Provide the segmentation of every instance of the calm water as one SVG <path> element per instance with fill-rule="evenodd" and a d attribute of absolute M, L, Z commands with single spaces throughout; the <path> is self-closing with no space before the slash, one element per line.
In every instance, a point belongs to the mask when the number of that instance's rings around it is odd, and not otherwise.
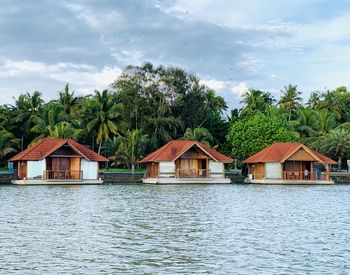
<path fill-rule="evenodd" d="M 0 269 L 3 274 L 18 273 L 22 274 L 43 273 L 95 274 L 102 273 L 173 274 L 177 272 L 186 273 L 246 274 L 253 273 L 285 273 L 293 274 L 308 273 L 317 274 L 324 273 L 347 274 L 350 270 L 350 185 L 322 186 L 264 186 L 244 185 L 170 186 L 134 186 L 104 185 L 102 186 L 58 187 L 32 187 L 0 186 Z"/>

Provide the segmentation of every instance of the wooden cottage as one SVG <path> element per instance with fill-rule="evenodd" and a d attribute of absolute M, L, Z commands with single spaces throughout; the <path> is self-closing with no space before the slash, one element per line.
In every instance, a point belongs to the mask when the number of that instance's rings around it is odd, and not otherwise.
<path fill-rule="evenodd" d="M 69 184 L 73 183 L 82 184 L 97 184 L 102 182 L 99 178 L 99 163 L 109 161 L 107 159 L 88 148 L 70 139 L 63 139 L 47 138 L 42 140 L 11 158 L 9 161 L 13 163 L 13 178 L 12 183 L 17 184 Z"/>
<path fill-rule="evenodd" d="M 251 183 L 274 184 L 331 184 L 335 183 L 330 179 L 329 170 L 330 172 L 330 165 L 337 163 L 331 159 L 311 149 L 300 143 L 275 143 L 243 161 L 243 163 L 248 164 L 248 176 L 247 181 Z"/>
<path fill-rule="evenodd" d="M 178 140 L 173 140 L 149 155 L 139 162 L 147 164 L 147 171 L 142 182 L 152 184 L 162 184 L 185 183 L 230 183 L 230 179 L 226 178 L 225 177 L 224 163 L 232 163 L 232 159 L 201 143 L 196 141 Z"/>

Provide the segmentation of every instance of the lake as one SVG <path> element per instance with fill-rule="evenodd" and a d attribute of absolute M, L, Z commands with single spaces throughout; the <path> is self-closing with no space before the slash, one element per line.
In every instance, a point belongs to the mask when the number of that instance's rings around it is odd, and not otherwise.
<path fill-rule="evenodd" d="M 232 185 L 145 186 L 139 185 L 63 186 L 35 186 L 23 187 L 7 185 L 0 186 L 0 269 L 3 274 L 61 273 L 78 274 L 118 273 L 143 274 L 205 273 L 226 274 L 272 273 L 297 274 L 305 273 L 314 274 L 327 273 L 346 274 L 350 268 L 350 185 L 318 186 L 263 186 L 238 184 Z"/>

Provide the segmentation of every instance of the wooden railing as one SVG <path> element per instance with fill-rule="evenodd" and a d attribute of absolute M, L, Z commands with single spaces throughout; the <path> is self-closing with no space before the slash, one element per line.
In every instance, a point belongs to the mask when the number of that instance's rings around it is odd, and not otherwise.
<path fill-rule="evenodd" d="M 326 175 L 328 174 L 322 172 L 322 173 L 309 172 L 307 173 L 300 171 L 283 171 L 283 179 L 286 180 L 313 180 L 311 181 L 320 180 L 329 180 L 329 175 Z"/>
<path fill-rule="evenodd" d="M 223 172 L 213 172 L 212 173 L 210 169 L 176 169 L 176 171 L 174 172 L 160 172 L 158 176 L 155 177 L 160 178 L 207 178 L 211 177 L 220 178 L 225 178 L 225 173 Z M 150 172 L 146 172 L 145 174 L 144 172 L 144 178 L 148 178 L 152 177 Z"/>
<path fill-rule="evenodd" d="M 177 169 L 176 172 L 176 178 L 203 178 L 210 177 L 211 175 L 211 170 L 209 169 Z"/>
<path fill-rule="evenodd" d="M 83 171 L 81 170 L 44 170 L 43 174 L 43 178 L 45 179 L 58 180 L 68 180 L 73 179 L 78 180 L 83 179 Z"/>

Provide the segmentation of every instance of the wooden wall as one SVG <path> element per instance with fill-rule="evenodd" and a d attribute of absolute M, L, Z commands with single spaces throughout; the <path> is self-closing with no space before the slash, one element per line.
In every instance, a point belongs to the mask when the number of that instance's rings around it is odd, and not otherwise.
<path fill-rule="evenodd" d="M 265 176 L 265 164 L 263 163 L 258 163 L 254 164 L 250 164 L 249 167 L 249 174 L 252 174 L 254 179 L 263 179 Z"/>
<path fill-rule="evenodd" d="M 80 177 L 81 164 L 80 163 L 80 157 L 72 157 L 71 159 L 70 157 L 70 162 L 71 178 L 74 179 L 79 179 Z"/>
<path fill-rule="evenodd" d="M 293 161 L 316 161 L 314 157 L 313 157 L 306 151 L 302 148 L 300 149 L 290 157 L 289 156 L 288 160 Z"/>

